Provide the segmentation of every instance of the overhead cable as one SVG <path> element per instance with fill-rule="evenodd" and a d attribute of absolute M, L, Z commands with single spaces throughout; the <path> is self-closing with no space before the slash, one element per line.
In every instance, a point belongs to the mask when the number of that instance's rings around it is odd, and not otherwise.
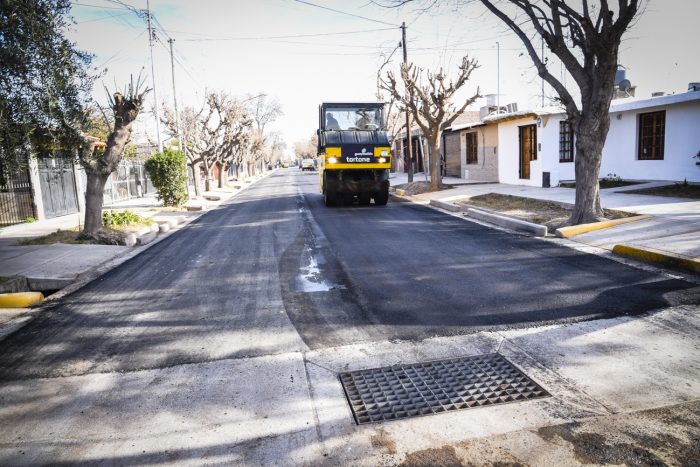
<path fill-rule="evenodd" d="M 316 4 L 303 0 L 293 0 L 296 2 L 337 13 L 365 20 L 387 25 L 393 26 L 399 29 L 400 25 L 379 20 L 343 11 L 320 5 Z"/>
<path fill-rule="evenodd" d="M 240 37 L 212 36 L 195 39 L 180 39 L 183 41 L 195 42 L 206 41 L 235 41 L 258 40 L 266 40 L 285 39 L 309 37 L 314 37 L 340 35 L 344 35 L 366 33 L 393 30 L 393 28 L 379 28 L 381 29 L 359 30 L 354 31 L 334 32 L 325 33 L 305 34 L 295 35 L 273 36 Z M 168 30 L 170 33 L 193 34 L 188 32 Z M 197 35 L 207 36 L 205 34 L 201 34 L 193 33 Z"/>

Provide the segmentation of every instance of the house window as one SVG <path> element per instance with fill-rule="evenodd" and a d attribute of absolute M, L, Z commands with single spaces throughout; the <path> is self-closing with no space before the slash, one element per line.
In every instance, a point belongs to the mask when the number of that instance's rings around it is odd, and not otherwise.
<path fill-rule="evenodd" d="M 477 132 L 471 133 L 466 133 L 466 164 L 478 164 L 478 143 Z"/>
<path fill-rule="evenodd" d="M 657 112 L 645 113 L 639 115 L 639 139 L 638 160 L 664 160 L 665 126 L 665 111 L 659 111 Z"/>
<path fill-rule="evenodd" d="M 574 162 L 574 134 L 572 124 L 567 120 L 560 121 L 559 156 L 559 162 Z"/>

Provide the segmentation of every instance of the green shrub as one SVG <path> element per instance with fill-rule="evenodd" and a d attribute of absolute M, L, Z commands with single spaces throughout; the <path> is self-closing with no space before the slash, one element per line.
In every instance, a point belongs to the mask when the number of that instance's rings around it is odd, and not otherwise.
<path fill-rule="evenodd" d="M 188 197 L 186 187 L 187 180 L 186 157 L 184 153 L 180 151 L 168 148 L 164 148 L 164 152 L 153 154 L 145 163 L 145 167 L 152 182 L 158 193 L 158 199 L 163 202 L 164 206 L 179 206 L 185 203 Z"/>
<path fill-rule="evenodd" d="M 30 216 L 29 216 L 24 219 L 24 222 L 28 223 L 32 223 L 37 221 L 36 220 L 34 217 Z"/>
<path fill-rule="evenodd" d="M 117 211 L 103 211 L 102 216 L 104 226 L 109 227 L 128 225 L 145 223 L 145 219 L 129 210 L 119 212 Z"/>

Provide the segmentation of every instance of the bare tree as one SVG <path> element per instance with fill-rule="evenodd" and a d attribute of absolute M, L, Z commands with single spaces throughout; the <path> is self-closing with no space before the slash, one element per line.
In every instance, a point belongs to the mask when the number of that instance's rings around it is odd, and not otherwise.
<path fill-rule="evenodd" d="M 219 95 L 218 98 L 212 100 L 210 105 L 215 106 L 219 115 L 219 119 L 223 122 L 221 136 L 218 142 L 218 146 L 212 156 L 215 164 L 219 166 L 218 188 L 223 188 L 227 183 L 227 173 L 239 149 L 248 142 L 249 134 L 252 124 L 252 120 L 243 105 L 237 101 L 229 98 L 224 95 Z"/>
<path fill-rule="evenodd" d="M 266 94 L 260 94 L 260 95 L 246 98 L 249 102 L 248 107 L 249 112 L 257 130 L 262 134 L 265 132 L 265 128 L 268 124 L 273 122 L 283 115 L 282 107 L 277 98 L 268 99 Z"/>
<path fill-rule="evenodd" d="M 574 211 L 568 223 L 573 225 L 600 220 L 604 214 L 601 207 L 598 180 L 603 150 L 610 124 L 609 106 L 614 94 L 614 77 L 617 69 L 619 47 L 623 36 L 640 11 L 640 0 L 617 0 L 616 5 L 606 0 L 583 0 L 576 2 L 558 0 L 478 0 L 513 31 L 523 43 L 541 78 L 553 87 L 565 109 L 574 131 L 576 154 L 575 158 L 576 196 Z M 548 49 L 559 58 L 573 78 L 580 92 L 580 105 L 569 89 L 551 72 L 545 59 L 539 55 L 531 34 L 532 30 L 542 38 Z M 392 1 L 392 5 L 402 5 L 415 0 Z M 429 8 L 439 1 L 430 0 Z M 468 3 L 473 0 L 462 0 L 457 3 Z"/>
<path fill-rule="evenodd" d="M 211 184 L 213 168 L 218 165 L 219 169 L 218 187 L 223 187 L 226 182 L 226 173 L 229 167 L 241 154 L 241 147 L 248 143 L 248 135 L 253 123 L 242 103 L 223 93 L 209 92 L 206 97 L 205 103 L 199 111 L 189 108 L 183 109 L 180 118 L 183 136 L 185 153 L 194 171 L 195 187 L 195 194 L 200 196 L 200 172 L 203 168 L 206 175 L 205 182 L 205 190 L 213 189 Z M 171 134 L 176 134 L 176 121 L 171 110 L 166 108 L 163 114 L 163 120 Z"/>
<path fill-rule="evenodd" d="M 523 42 L 541 77 L 556 90 L 574 130 L 576 151 L 575 167 L 576 181 L 576 198 L 574 211 L 568 222 L 573 225 L 600 220 L 603 216 L 600 200 L 598 179 L 602 157 L 602 151 L 610 125 L 609 107 L 614 93 L 614 78 L 618 63 L 618 51 L 622 36 L 628 28 L 639 10 L 638 0 L 618 0 L 617 19 L 607 0 L 600 0 L 598 7 L 589 7 L 589 0 L 583 0 L 580 12 L 562 0 L 546 0 L 538 1 L 512 0 L 508 2 L 525 15 L 527 21 L 542 38 L 549 49 L 560 59 L 578 86 L 581 94 L 580 107 L 570 92 L 549 70 L 543 57 L 539 56 L 529 36 L 524 29 L 521 22 L 490 0 L 481 0 L 484 5 L 510 28 Z M 569 44 L 579 52 L 578 56 L 569 48 Z"/>
<path fill-rule="evenodd" d="M 116 170 L 132 133 L 132 125 L 142 108 L 145 95 L 151 90 L 143 87 L 142 78 L 140 74 L 135 84 L 133 77 L 124 92 L 115 92 L 109 97 L 111 110 L 113 114 L 113 125 L 105 146 L 102 146 L 97 138 L 84 135 L 82 145 L 79 152 L 79 159 L 87 175 L 85 220 L 81 238 L 99 238 L 103 226 L 102 221 L 103 192 L 106 181 L 110 174 Z M 105 113 L 105 121 L 109 121 Z"/>
<path fill-rule="evenodd" d="M 307 140 L 294 143 L 294 150 L 295 156 L 298 160 L 306 158 L 315 158 L 317 154 L 318 146 L 318 138 L 316 133 Z"/>
<path fill-rule="evenodd" d="M 281 160 L 282 153 L 286 147 L 286 144 L 283 139 L 281 134 L 278 132 L 271 132 L 268 138 L 269 149 L 268 150 L 268 157 L 265 162 L 269 165 L 271 165 Z"/>
<path fill-rule="evenodd" d="M 198 111 L 192 107 L 186 106 L 180 112 L 180 129 L 182 133 L 183 150 L 193 171 L 193 177 L 195 196 L 201 196 L 201 166 L 203 158 L 202 154 L 197 151 L 193 141 L 198 130 L 198 120 L 204 111 L 204 107 Z M 172 110 L 166 106 L 164 106 L 161 119 L 172 138 L 178 134 L 177 121 Z"/>
<path fill-rule="evenodd" d="M 395 100 L 400 102 L 409 109 L 415 120 L 421 129 L 428 142 L 430 150 L 430 171 L 431 177 L 430 186 L 432 190 L 438 190 L 442 188 L 442 179 L 440 169 L 440 152 L 441 136 L 444 129 L 450 126 L 459 115 L 480 96 L 479 89 L 458 108 L 452 102 L 455 93 L 468 81 L 471 74 L 478 66 L 478 62 L 465 56 L 462 61 L 457 78 L 449 81 L 442 69 L 436 74 L 429 71 L 425 72 L 425 83 L 423 77 L 423 69 L 416 67 L 412 64 L 401 66 L 401 76 L 404 86 L 408 92 L 404 93 L 400 91 L 398 82 L 392 72 L 387 73 L 387 80 L 382 82 L 383 88 L 390 92 Z M 407 95 L 414 98 L 406 98 Z"/>

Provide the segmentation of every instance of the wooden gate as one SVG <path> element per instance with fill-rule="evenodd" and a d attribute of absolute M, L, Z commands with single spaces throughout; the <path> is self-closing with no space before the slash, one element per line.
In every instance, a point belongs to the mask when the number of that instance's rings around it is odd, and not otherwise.
<path fill-rule="evenodd" d="M 60 157 L 46 157 L 38 159 L 39 173 L 45 217 L 52 218 L 78 212 L 79 208 L 73 163 L 72 159 Z"/>

